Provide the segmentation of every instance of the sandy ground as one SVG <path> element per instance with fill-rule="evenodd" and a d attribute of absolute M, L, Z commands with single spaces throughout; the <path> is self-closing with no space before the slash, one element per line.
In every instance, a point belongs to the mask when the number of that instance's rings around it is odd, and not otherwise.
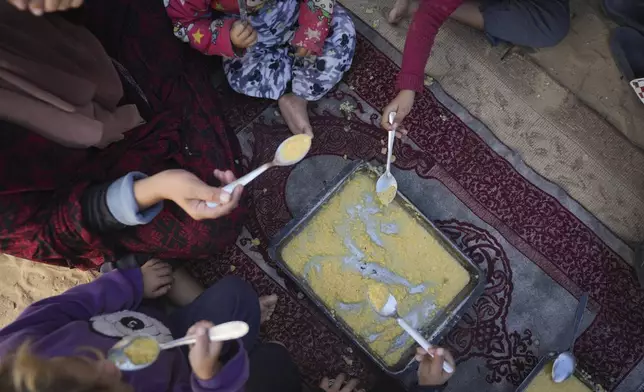
<path fill-rule="evenodd" d="M 4 327 L 16 318 L 22 310 L 35 301 L 51 296 L 59 294 L 76 285 L 89 282 L 93 279 L 93 273 L 65 268 L 55 267 L 5 255 L 0 255 L 0 326 Z"/>

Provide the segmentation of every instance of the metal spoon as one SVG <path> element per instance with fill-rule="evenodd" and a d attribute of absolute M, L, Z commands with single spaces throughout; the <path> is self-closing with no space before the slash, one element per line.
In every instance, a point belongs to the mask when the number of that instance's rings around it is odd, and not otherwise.
<path fill-rule="evenodd" d="M 387 301 L 381 309 L 375 309 L 377 313 L 384 317 L 396 318 L 396 320 L 401 327 L 424 349 L 428 351 L 432 346 L 420 333 L 408 324 L 405 320 L 401 318 L 397 311 L 397 301 L 393 295 L 389 294 Z M 448 362 L 444 361 L 443 364 L 443 370 L 447 373 L 454 373 L 454 368 Z"/>
<path fill-rule="evenodd" d="M 391 131 L 388 131 L 388 142 L 387 153 L 386 170 L 384 174 L 379 177 L 376 184 L 376 192 L 383 203 L 388 204 L 392 202 L 395 197 L 398 188 L 396 179 L 391 173 L 391 161 L 396 128 L 394 126 Z M 392 126 L 396 115 L 396 112 L 390 112 L 388 120 Z M 385 194 L 385 192 L 392 188 L 393 186 L 393 192 L 390 194 Z M 381 196 L 387 196 L 383 199 Z"/>
<path fill-rule="evenodd" d="M 559 354 L 553 363 L 552 378 L 555 383 L 560 383 L 568 379 L 574 372 L 576 365 L 576 359 L 573 353 L 573 349 L 579 327 L 581 323 L 583 316 L 589 297 L 589 293 L 584 293 L 580 298 L 576 311 L 575 317 L 573 321 L 572 338 L 568 350 Z"/>
<path fill-rule="evenodd" d="M 157 360 L 161 350 L 165 350 L 184 345 L 194 344 L 197 336 L 189 335 L 182 338 L 171 341 L 166 343 L 160 344 L 152 336 L 128 336 L 122 339 L 109 349 L 107 357 L 111 361 L 120 369 L 126 371 L 133 371 L 142 369 L 148 367 Z M 249 327 L 247 323 L 240 321 L 232 321 L 209 328 L 208 333 L 210 341 L 226 341 L 240 338 L 246 335 L 249 331 Z M 155 342 L 157 350 L 154 358 L 147 362 L 134 364 L 124 350 L 138 340 L 145 340 Z"/>
<path fill-rule="evenodd" d="M 262 165 L 247 174 L 223 187 L 223 191 L 230 193 L 232 193 L 236 186 L 240 185 L 245 186 L 259 176 L 269 169 L 276 166 L 288 166 L 293 165 L 299 162 L 307 155 L 310 148 L 310 144 L 306 152 L 296 159 L 288 160 L 284 158 L 283 153 L 284 147 L 291 139 L 306 137 L 310 139 L 312 137 L 302 134 L 294 135 L 288 138 L 281 143 L 276 151 L 273 161 Z M 206 202 L 207 206 L 211 208 L 217 207 L 219 203 L 213 202 Z"/>

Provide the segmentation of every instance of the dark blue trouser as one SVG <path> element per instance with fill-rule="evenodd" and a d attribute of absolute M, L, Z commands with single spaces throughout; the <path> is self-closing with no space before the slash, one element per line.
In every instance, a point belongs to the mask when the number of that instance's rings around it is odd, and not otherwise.
<path fill-rule="evenodd" d="M 249 333 L 241 340 L 249 353 L 256 343 L 258 337 L 260 324 L 260 311 L 257 293 L 249 283 L 235 276 L 226 276 L 207 289 L 189 305 L 174 310 L 170 315 L 170 328 L 174 337 L 182 337 L 193 324 L 203 320 L 210 321 L 216 325 L 229 321 L 245 321 L 250 327 Z M 229 345 L 225 345 L 221 355 L 225 355 Z"/>
<path fill-rule="evenodd" d="M 504 41 L 519 45 L 536 48 L 553 46 L 560 42 L 568 33 L 570 26 L 570 17 L 569 0 L 482 0 L 480 9 L 483 14 L 485 33 L 492 42 Z"/>
<path fill-rule="evenodd" d="M 234 320 L 245 321 L 250 327 L 249 332 L 242 340 L 249 355 L 250 365 L 250 376 L 245 389 L 249 392 L 301 392 L 301 381 L 299 372 L 288 352 L 283 346 L 273 343 L 256 345 L 260 326 L 260 311 L 258 299 L 258 295 L 249 283 L 235 276 L 228 276 L 223 278 L 210 287 L 189 305 L 175 310 L 170 316 L 170 328 L 174 337 L 184 336 L 189 328 L 198 321 L 206 320 L 218 324 Z M 230 346 L 225 344 L 222 353 L 222 357 L 226 356 Z"/>

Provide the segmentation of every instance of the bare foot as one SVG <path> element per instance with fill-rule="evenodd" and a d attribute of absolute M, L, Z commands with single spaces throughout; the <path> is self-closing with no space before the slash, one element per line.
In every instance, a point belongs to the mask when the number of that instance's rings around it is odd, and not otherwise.
<path fill-rule="evenodd" d="M 275 310 L 278 299 L 278 297 L 275 293 L 267 296 L 263 296 L 259 298 L 260 312 L 260 322 L 263 323 L 269 320 Z"/>
<path fill-rule="evenodd" d="M 410 15 L 410 4 L 409 0 L 396 0 L 395 4 L 389 13 L 387 17 L 388 23 L 393 24 L 397 24 L 405 18 Z"/>
<path fill-rule="evenodd" d="M 309 120 L 307 109 L 308 102 L 304 99 L 293 94 L 289 93 L 279 98 L 278 102 L 281 113 L 285 120 L 289 128 L 293 134 L 300 134 L 304 133 L 313 137 L 312 127 Z"/>

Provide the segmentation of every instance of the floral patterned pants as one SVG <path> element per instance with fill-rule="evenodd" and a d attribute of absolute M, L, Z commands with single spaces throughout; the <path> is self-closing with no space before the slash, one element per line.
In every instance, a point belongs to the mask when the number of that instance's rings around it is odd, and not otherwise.
<path fill-rule="evenodd" d="M 224 69 L 229 83 L 235 91 L 249 96 L 276 100 L 290 90 L 296 95 L 310 101 L 318 100 L 339 82 L 351 65 L 355 50 L 356 36 L 355 28 L 350 15 L 345 9 L 336 4 L 334 8 L 329 35 L 325 41 L 322 56 L 294 57 L 295 48 L 289 45 L 297 27 L 300 0 L 267 2 L 257 14 L 249 16 L 250 22 L 258 34 L 258 42 L 242 58 L 224 59 Z"/>

